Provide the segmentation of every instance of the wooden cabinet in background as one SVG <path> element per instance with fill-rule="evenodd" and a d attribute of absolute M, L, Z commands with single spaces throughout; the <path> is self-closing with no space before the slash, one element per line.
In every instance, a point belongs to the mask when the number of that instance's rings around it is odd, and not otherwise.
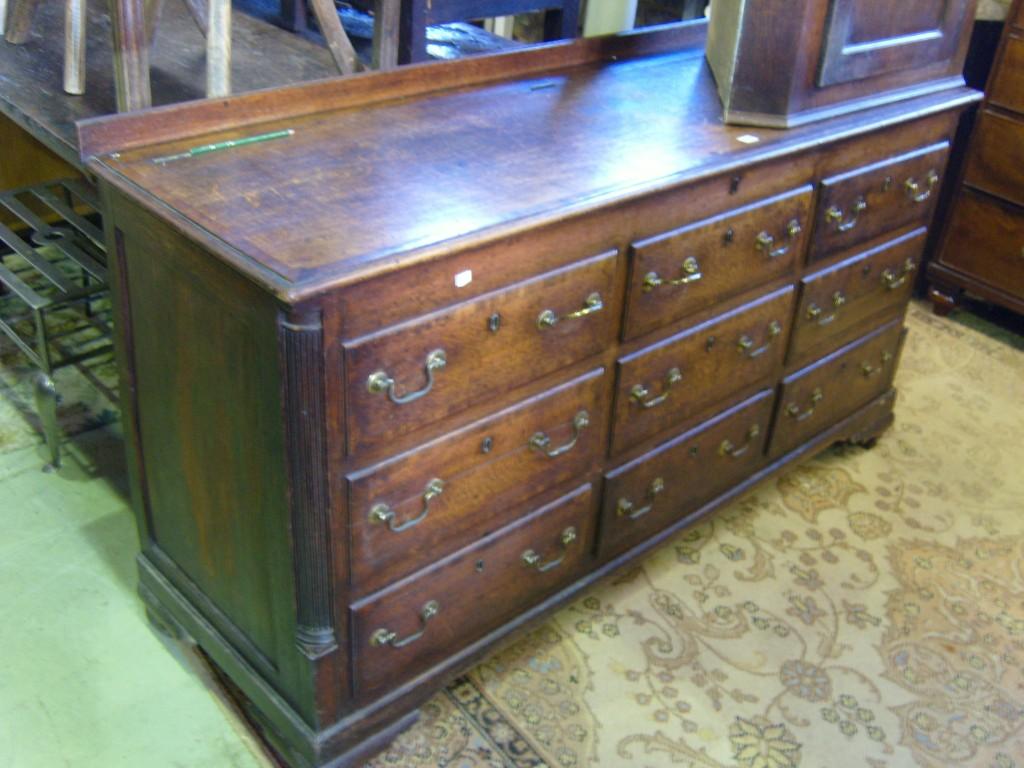
<path fill-rule="evenodd" d="M 1024 314 L 1024 0 L 1014 0 L 986 90 L 986 98 L 972 133 L 962 176 L 938 250 L 938 256 L 928 267 L 929 296 L 937 313 L 948 314 L 964 292 Z"/>
<path fill-rule="evenodd" d="M 691 24 L 613 39 L 601 39 L 101 119 L 79 126 L 89 165 L 101 180 L 117 296 L 126 430 L 140 538 L 140 591 L 152 611 L 196 640 L 252 703 L 251 714 L 281 755 L 296 768 L 354 765 L 411 722 L 420 703 L 494 644 L 771 475 L 839 441 L 870 442 L 890 424 L 906 300 L 959 114 L 977 95 L 960 86 L 785 131 L 728 128 L 703 54 L 706 25 Z M 275 137 L 167 162 L 194 146 L 268 134 Z"/>

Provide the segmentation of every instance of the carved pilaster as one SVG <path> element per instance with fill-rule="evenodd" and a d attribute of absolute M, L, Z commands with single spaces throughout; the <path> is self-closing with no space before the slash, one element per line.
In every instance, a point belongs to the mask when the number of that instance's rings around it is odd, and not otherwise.
<path fill-rule="evenodd" d="M 326 449 L 326 425 L 323 383 L 323 330 L 319 312 L 304 316 L 282 318 L 279 327 L 280 347 L 284 373 L 283 388 L 297 610 L 296 644 L 311 661 L 317 659 L 337 649 L 333 617 L 332 559 Z"/>

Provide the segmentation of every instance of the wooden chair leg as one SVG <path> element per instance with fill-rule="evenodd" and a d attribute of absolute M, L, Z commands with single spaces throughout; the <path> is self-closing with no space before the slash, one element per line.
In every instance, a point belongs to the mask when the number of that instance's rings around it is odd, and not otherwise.
<path fill-rule="evenodd" d="M 548 41 L 562 39 L 572 39 L 578 36 L 579 12 L 579 0 L 567 0 L 561 9 L 547 11 L 544 16 L 544 39 Z"/>
<path fill-rule="evenodd" d="M 375 69 L 388 70 L 397 67 L 399 60 L 399 44 L 401 5 L 400 0 L 374 0 L 373 65 Z"/>
<path fill-rule="evenodd" d="M 4 36 L 7 42 L 14 44 L 22 44 L 27 41 L 35 13 L 38 6 L 38 0 L 14 0 L 8 11 Z"/>
<path fill-rule="evenodd" d="M 427 38 L 426 29 L 426 0 L 400 0 L 401 5 L 400 20 L 400 28 L 398 52 L 398 64 L 405 64 L 425 61 L 428 57 L 426 49 Z"/>
<path fill-rule="evenodd" d="M 86 32 L 86 14 L 87 0 L 65 0 L 65 37 L 63 85 L 65 92 L 74 95 L 81 95 L 85 92 Z"/>
<path fill-rule="evenodd" d="M 333 0 L 310 0 L 310 5 L 321 33 L 324 36 L 336 65 L 342 74 L 351 74 L 361 69 L 355 50 L 342 25 L 335 6 Z"/>
<path fill-rule="evenodd" d="M 207 73 L 206 94 L 209 99 L 229 95 L 231 91 L 231 0 L 210 0 L 208 7 L 208 28 L 206 40 L 206 61 Z"/>
<path fill-rule="evenodd" d="M 280 7 L 280 13 L 282 26 L 289 31 L 300 33 L 305 31 L 308 27 L 306 4 L 305 0 L 282 0 Z"/>
<path fill-rule="evenodd" d="M 151 106 L 151 93 L 149 77 L 149 53 L 143 0 L 109 0 L 112 30 L 115 76 L 118 110 L 122 112 L 145 108 Z"/>
<path fill-rule="evenodd" d="M 146 23 L 146 35 L 150 46 L 153 44 L 159 20 L 162 12 L 163 0 L 144 0 L 144 8 Z"/>

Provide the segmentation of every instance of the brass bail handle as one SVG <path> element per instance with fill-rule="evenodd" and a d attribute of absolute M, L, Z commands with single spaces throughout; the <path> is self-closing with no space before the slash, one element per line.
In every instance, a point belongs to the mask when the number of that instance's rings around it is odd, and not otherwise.
<path fill-rule="evenodd" d="M 877 367 L 870 363 L 866 362 L 861 365 L 862 372 L 865 378 L 870 378 L 873 376 L 881 374 L 885 368 L 893 359 L 893 353 L 886 351 L 881 354 L 881 365 Z"/>
<path fill-rule="evenodd" d="M 823 399 L 823 393 L 821 388 L 815 388 L 810 397 L 811 406 L 806 410 L 802 410 L 799 404 L 795 403 L 790 403 L 787 407 L 787 414 L 792 418 L 799 422 L 804 421 L 813 416 L 817 406 Z"/>
<path fill-rule="evenodd" d="M 656 477 L 651 483 L 647 491 L 646 496 L 648 502 L 645 506 L 637 508 L 633 502 L 626 498 L 619 498 L 616 509 L 618 517 L 626 517 L 630 520 L 636 520 L 646 515 L 652 511 L 657 498 L 665 489 L 665 483 L 662 477 Z"/>
<path fill-rule="evenodd" d="M 573 436 L 568 442 L 556 448 L 550 448 L 551 439 L 545 432 L 538 432 L 531 436 L 528 442 L 530 448 L 550 458 L 556 458 L 570 451 L 577 445 L 582 433 L 590 424 L 590 418 L 587 410 L 581 410 L 574 417 L 572 422 Z"/>
<path fill-rule="evenodd" d="M 906 282 L 909 276 L 916 270 L 917 266 L 913 259 L 907 258 L 903 265 L 902 272 L 898 273 L 893 269 L 889 268 L 882 271 L 881 278 L 882 284 L 888 290 L 895 290 L 903 286 Z"/>
<path fill-rule="evenodd" d="M 824 316 L 824 310 L 813 301 L 808 307 L 807 318 L 810 321 L 815 322 L 820 326 L 825 326 L 830 324 L 836 320 L 838 315 L 838 311 L 834 311 Z M 840 291 L 836 291 L 831 298 L 832 306 L 837 310 L 841 307 L 844 306 L 847 300 L 844 294 Z"/>
<path fill-rule="evenodd" d="M 940 180 L 939 174 L 933 169 L 927 173 L 925 180 L 926 187 L 922 192 L 922 185 L 912 177 L 907 179 L 904 187 L 908 197 L 916 203 L 921 204 L 929 200 Z"/>
<path fill-rule="evenodd" d="M 395 533 L 400 533 L 417 525 L 424 521 L 429 514 L 431 501 L 441 495 L 444 489 L 444 482 L 439 478 L 435 478 L 429 481 L 422 495 L 423 508 L 420 514 L 416 517 L 396 525 L 396 513 L 390 506 L 385 503 L 374 504 L 369 513 L 369 519 L 371 523 L 386 524 L 389 530 Z"/>
<path fill-rule="evenodd" d="M 369 392 L 376 394 L 386 393 L 391 402 L 401 405 L 413 402 L 423 397 L 432 390 L 435 380 L 434 372 L 445 368 L 447 361 L 444 349 L 435 349 L 427 355 L 424 365 L 426 383 L 424 387 L 419 390 L 402 395 L 396 395 L 396 381 L 383 370 L 374 372 L 368 377 L 367 386 Z"/>
<path fill-rule="evenodd" d="M 542 556 L 537 553 L 532 549 L 526 550 L 522 556 L 522 560 L 526 566 L 532 568 L 541 573 L 548 572 L 562 564 L 568 554 L 568 548 L 578 537 L 575 527 L 569 526 L 563 530 L 559 540 L 563 551 L 561 555 L 554 559 L 547 562 L 542 562 Z"/>
<path fill-rule="evenodd" d="M 586 299 L 583 307 L 580 309 L 560 317 L 554 310 L 548 309 L 543 310 L 538 316 L 537 324 L 540 329 L 552 328 L 564 320 L 583 318 L 598 312 L 605 308 L 599 292 L 593 292 Z"/>
<path fill-rule="evenodd" d="M 656 397 L 650 398 L 650 391 L 645 385 L 641 384 L 634 385 L 630 391 L 630 398 L 639 404 L 643 409 L 652 409 L 666 402 L 671 395 L 672 388 L 683 380 L 683 376 L 679 367 L 672 367 L 667 374 L 662 394 Z"/>
<path fill-rule="evenodd" d="M 773 259 L 782 257 L 788 254 L 791 248 L 792 242 L 796 240 L 803 230 L 799 219 L 793 219 L 787 224 L 786 231 L 786 236 L 790 242 L 776 248 L 774 246 L 776 240 L 774 236 L 765 230 L 759 233 L 755 241 L 755 246 L 757 250 L 766 252 L 769 257 Z"/>
<path fill-rule="evenodd" d="M 420 612 L 421 629 L 417 632 L 400 639 L 396 632 L 383 628 L 377 629 L 371 636 L 370 642 L 372 646 L 377 647 L 388 646 L 395 649 L 403 648 L 420 639 L 425 634 L 428 622 L 439 613 L 440 607 L 436 600 L 431 600 L 424 604 Z"/>
<path fill-rule="evenodd" d="M 679 286 L 694 283 L 703 279 L 700 264 L 696 257 L 690 256 L 685 259 L 681 266 L 681 277 L 674 279 L 666 280 L 660 277 L 657 272 L 651 271 L 644 276 L 643 290 L 646 294 L 661 286 Z"/>
<path fill-rule="evenodd" d="M 749 358 L 756 358 L 766 353 L 771 347 L 774 341 L 782 333 L 782 325 L 777 321 L 773 320 L 767 325 L 766 340 L 762 347 L 754 348 L 754 341 L 749 335 L 742 335 L 738 342 L 738 351 L 744 354 Z"/>
<path fill-rule="evenodd" d="M 719 448 L 719 454 L 725 456 L 729 456 L 733 458 L 739 458 L 747 454 L 761 433 L 759 424 L 753 424 L 747 432 L 747 441 L 741 446 L 737 447 L 731 441 L 727 439 L 722 442 Z"/>
<path fill-rule="evenodd" d="M 861 196 L 855 201 L 851 216 L 848 220 L 843 210 L 837 206 L 831 206 L 826 212 L 826 220 L 834 225 L 837 231 L 841 233 L 845 233 L 854 229 L 858 224 L 862 213 L 867 210 L 868 204 L 865 197 Z"/>

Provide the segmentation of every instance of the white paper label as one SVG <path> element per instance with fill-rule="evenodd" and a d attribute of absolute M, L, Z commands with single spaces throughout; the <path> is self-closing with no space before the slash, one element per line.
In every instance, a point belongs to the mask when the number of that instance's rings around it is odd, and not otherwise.
<path fill-rule="evenodd" d="M 461 288 L 467 286 L 472 282 L 473 278 L 472 270 L 466 270 L 456 274 L 454 278 L 455 287 Z"/>
<path fill-rule="evenodd" d="M 737 137 L 737 141 L 746 144 L 755 144 L 760 142 L 760 138 L 754 135 L 749 134 L 745 134 Z"/>

